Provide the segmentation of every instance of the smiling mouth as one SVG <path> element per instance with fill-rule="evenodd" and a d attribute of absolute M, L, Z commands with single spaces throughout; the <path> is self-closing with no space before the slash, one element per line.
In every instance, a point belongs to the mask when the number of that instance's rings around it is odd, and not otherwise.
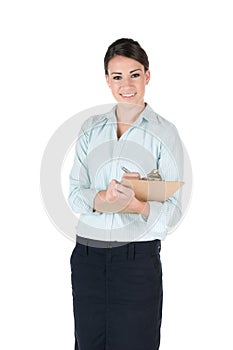
<path fill-rule="evenodd" d="M 131 98 L 135 96 L 137 94 L 135 93 L 121 93 L 120 95 L 124 98 Z"/>

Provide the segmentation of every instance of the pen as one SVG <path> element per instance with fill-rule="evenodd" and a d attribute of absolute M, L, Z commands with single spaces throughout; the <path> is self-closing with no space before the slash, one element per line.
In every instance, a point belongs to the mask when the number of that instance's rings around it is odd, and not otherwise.
<path fill-rule="evenodd" d="M 130 172 L 126 167 L 122 166 L 121 165 L 121 169 L 125 172 L 127 173 Z"/>

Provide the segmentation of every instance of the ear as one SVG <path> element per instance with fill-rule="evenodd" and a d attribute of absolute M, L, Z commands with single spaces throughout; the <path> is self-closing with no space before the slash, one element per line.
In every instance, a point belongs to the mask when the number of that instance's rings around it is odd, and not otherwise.
<path fill-rule="evenodd" d="M 148 84 L 150 80 L 150 72 L 148 69 L 145 73 L 146 80 L 146 84 Z"/>
<path fill-rule="evenodd" d="M 109 80 L 109 75 L 106 74 L 105 76 L 107 84 L 108 84 L 109 88 L 111 88 L 110 79 Z"/>

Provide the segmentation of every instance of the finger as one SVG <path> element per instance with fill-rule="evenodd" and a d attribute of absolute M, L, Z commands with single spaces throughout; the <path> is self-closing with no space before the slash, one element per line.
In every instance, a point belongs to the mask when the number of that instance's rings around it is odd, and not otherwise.
<path fill-rule="evenodd" d="M 114 179 L 112 180 L 111 180 L 108 186 L 106 195 L 106 199 L 110 201 L 113 201 L 117 199 L 119 195 L 119 194 L 116 189 L 115 187 L 118 182 L 118 181 Z"/>
<path fill-rule="evenodd" d="M 112 179 L 109 184 L 109 185 L 114 186 L 118 183 L 119 183 L 116 179 Z"/>
<path fill-rule="evenodd" d="M 127 187 L 120 184 L 116 184 L 115 187 L 117 191 L 124 194 L 128 197 L 132 197 L 134 195 L 134 191 L 130 188 Z"/>
<path fill-rule="evenodd" d="M 111 191 L 116 192 L 116 191 L 115 187 L 118 182 L 118 181 L 114 179 L 112 180 L 111 180 L 108 186 L 108 190 Z"/>
<path fill-rule="evenodd" d="M 115 201 L 117 200 L 119 196 L 119 191 L 118 193 L 116 189 L 108 189 L 106 195 L 106 200 L 109 201 Z"/>
<path fill-rule="evenodd" d="M 137 172 L 130 172 L 128 173 L 124 173 L 122 177 L 124 179 L 140 179 L 140 174 Z"/>

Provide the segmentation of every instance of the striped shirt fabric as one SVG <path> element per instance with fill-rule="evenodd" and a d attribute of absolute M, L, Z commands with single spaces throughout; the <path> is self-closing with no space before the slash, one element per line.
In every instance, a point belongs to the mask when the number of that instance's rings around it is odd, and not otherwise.
<path fill-rule="evenodd" d="M 156 113 L 147 103 L 145 108 L 128 130 L 124 132 L 120 138 L 117 137 L 117 130 L 116 105 L 107 113 L 89 117 L 83 124 L 77 138 L 73 165 L 70 174 L 70 187 L 68 201 L 70 206 L 74 212 L 80 214 L 78 220 L 76 229 L 79 236 L 97 240 L 126 242 L 135 241 L 164 240 L 170 228 L 175 226 L 181 218 L 181 188 L 164 202 L 149 201 L 150 211 L 148 218 L 140 214 L 122 213 L 100 213 L 93 210 L 94 199 L 99 191 L 106 190 L 110 181 L 114 179 L 120 182 L 123 174 L 122 166 L 133 172 L 139 172 L 141 177 L 145 177 L 153 169 L 158 169 L 163 180 L 170 181 L 182 181 L 183 171 L 183 155 L 182 144 L 176 126 Z"/>

